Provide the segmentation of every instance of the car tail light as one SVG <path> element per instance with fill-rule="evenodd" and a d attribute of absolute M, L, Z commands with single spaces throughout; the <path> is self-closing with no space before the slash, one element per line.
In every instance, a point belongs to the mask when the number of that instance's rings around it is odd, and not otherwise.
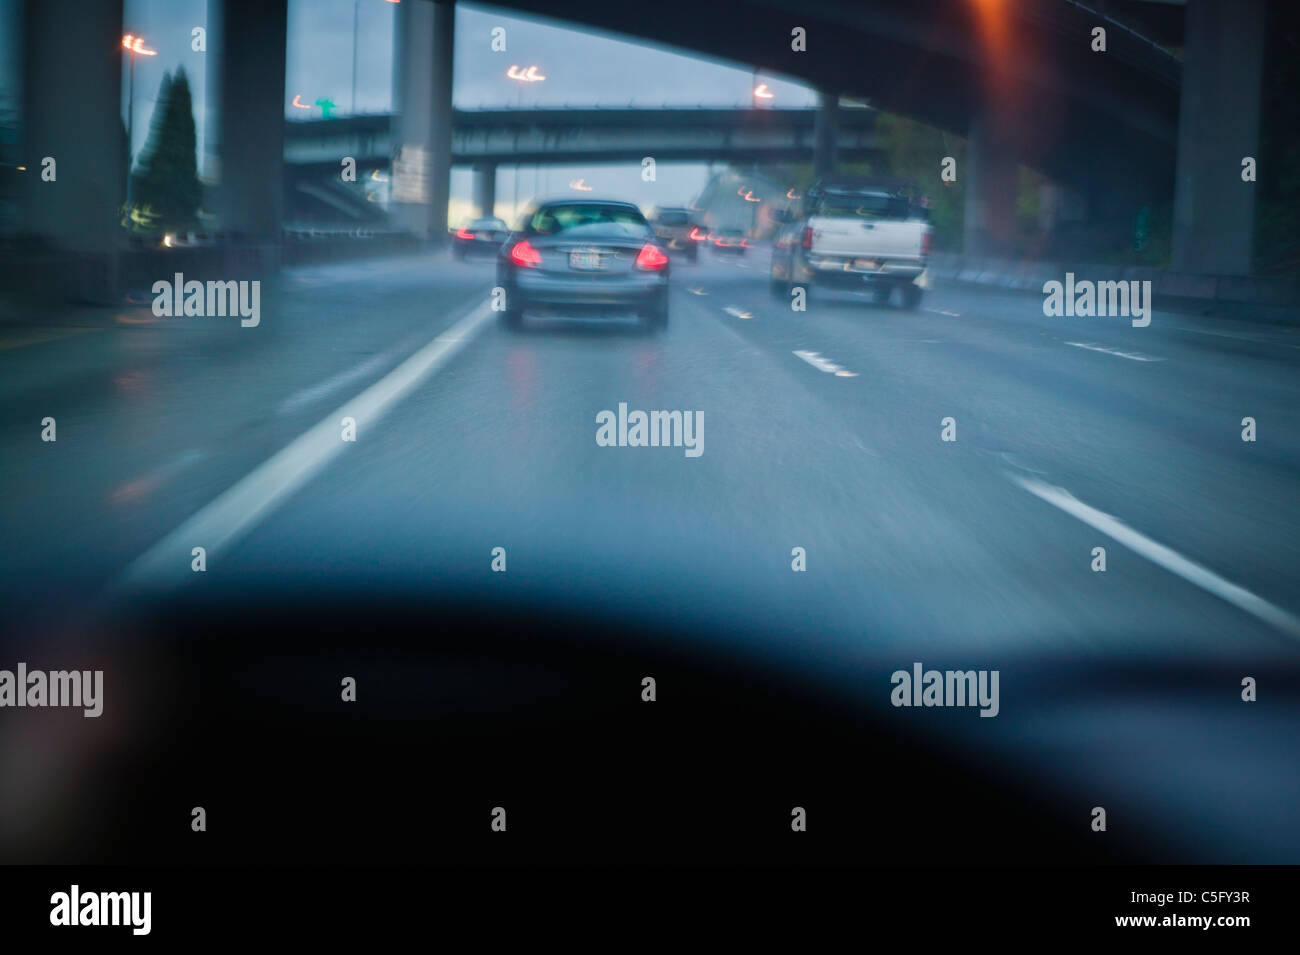
<path fill-rule="evenodd" d="M 636 267 L 642 269 L 656 271 L 664 269 L 668 264 L 669 260 L 667 256 L 655 246 L 647 243 L 642 247 L 635 260 Z"/>
<path fill-rule="evenodd" d="M 813 240 L 813 229 L 810 227 L 805 227 L 802 234 L 802 246 L 806 249 L 811 249 Z"/>
<path fill-rule="evenodd" d="M 752 248 L 752 246 L 748 239 L 742 239 L 740 245 L 745 248 Z"/>
<path fill-rule="evenodd" d="M 933 233 L 930 229 L 923 230 L 921 249 L 921 256 L 927 256 L 930 254 L 932 245 Z"/>
<path fill-rule="evenodd" d="M 461 227 L 456 234 L 457 238 L 466 240 L 475 238 L 475 234 L 467 229 L 466 227 Z"/>
<path fill-rule="evenodd" d="M 538 267 L 541 263 L 541 254 L 526 240 L 522 240 L 511 248 L 510 259 L 516 265 L 524 267 Z"/>
<path fill-rule="evenodd" d="M 703 241 L 707 238 L 700 230 L 698 226 L 690 228 L 689 239 L 696 241 Z"/>

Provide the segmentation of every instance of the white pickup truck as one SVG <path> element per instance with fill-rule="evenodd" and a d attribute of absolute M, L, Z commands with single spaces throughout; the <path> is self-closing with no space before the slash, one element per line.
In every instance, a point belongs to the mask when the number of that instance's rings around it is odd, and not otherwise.
<path fill-rule="evenodd" d="M 813 286 L 871 289 L 878 303 L 887 303 L 896 287 L 904 307 L 912 310 L 920 305 L 932 234 L 926 207 L 898 191 L 858 183 L 821 180 L 810 188 L 802 202 L 802 214 L 787 216 L 774 245 L 770 270 L 770 285 L 773 295 L 788 300 L 793 287 L 802 285 L 810 296 Z"/>

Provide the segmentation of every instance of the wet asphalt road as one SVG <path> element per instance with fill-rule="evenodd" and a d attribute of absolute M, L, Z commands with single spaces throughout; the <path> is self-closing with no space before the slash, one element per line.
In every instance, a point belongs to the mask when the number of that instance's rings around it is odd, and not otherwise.
<path fill-rule="evenodd" d="M 474 596 L 539 608 L 583 606 L 610 619 L 645 619 L 799 666 L 832 672 L 912 663 L 1025 669 L 1071 660 L 1206 663 L 1246 676 L 1294 665 L 1300 648 L 1300 511 L 1295 504 L 1300 465 L 1300 330 L 1157 311 L 1146 329 L 1119 319 L 1044 318 L 1039 297 L 940 286 L 912 313 L 847 292 L 814 295 L 805 313 L 768 294 L 765 251 L 675 266 L 670 328 L 658 335 L 630 321 L 535 320 L 511 333 L 488 310 L 492 265 L 429 255 L 288 271 L 263 297 L 261 325 L 246 330 L 230 319 L 154 319 L 147 307 L 60 317 L 44 329 L 6 327 L 0 334 L 0 383 L 9 632 L 26 636 L 50 608 L 163 585 L 266 593 L 319 587 Z M 998 743 L 1049 762 L 1058 778 L 1142 779 L 1153 818 L 1169 812 L 1160 795 L 1193 789 L 1182 820 L 1233 807 L 1207 842 L 1210 859 L 1294 861 L 1300 845 L 1292 813 L 1300 776 L 1285 726 L 1296 726 L 1295 698 L 1251 729 L 1231 683 L 1220 701 L 1179 717 L 1118 692 L 1101 706 L 1035 697 L 1034 721 L 1015 719 L 1015 687 L 1004 683 L 1003 720 L 972 720 L 970 733 L 998 722 Z M 628 409 L 694 411 L 704 419 L 702 455 L 679 448 L 598 447 L 596 414 Z M 206 575 L 190 573 L 191 546 L 208 548 Z M 492 548 L 505 547 L 508 573 L 491 573 Z M 57 419 L 57 442 L 39 440 L 44 416 Z M 341 441 L 341 417 L 356 417 L 356 442 Z M 1200 761 L 1175 752 L 1170 740 L 1207 750 Z M 1257 441 L 1240 439 L 1245 416 L 1257 421 Z M 1092 571 L 1094 547 L 1106 548 L 1106 573 Z M 803 548 L 807 572 L 792 572 L 792 548 Z M 957 440 L 940 440 L 950 416 Z"/>

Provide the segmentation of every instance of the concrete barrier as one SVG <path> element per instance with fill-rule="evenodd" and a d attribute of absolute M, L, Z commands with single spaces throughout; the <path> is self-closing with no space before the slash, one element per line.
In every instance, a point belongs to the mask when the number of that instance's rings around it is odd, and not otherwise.
<path fill-rule="evenodd" d="M 43 309 L 70 304 L 120 306 L 125 295 L 149 290 L 155 282 L 181 272 L 188 281 L 269 279 L 284 266 L 332 262 L 412 251 L 421 247 L 421 240 L 409 233 L 357 231 L 349 232 L 286 232 L 282 242 L 240 242 L 237 237 L 218 237 L 210 244 L 166 248 L 126 247 L 115 254 L 87 255 L 40 247 L 7 247 L 0 256 L 0 312 L 10 317 L 37 317 Z"/>
<path fill-rule="evenodd" d="M 930 267 L 939 279 L 957 283 L 1041 293 L 1043 284 L 1052 280 L 1062 281 L 1067 272 L 1073 272 L 1076 280 L 1109 281 L 1150 281 L 1156 302 L 1165 304 L 1236 305 L 1263 306 L 1300 312 L 1300 278 L 1268 276 L 1221 276 L 1180 273 L 1150 267 L 1089 264 L 1070 265 L 1026 260 L 993 259 L 938 252 L 931 258 Z"/>

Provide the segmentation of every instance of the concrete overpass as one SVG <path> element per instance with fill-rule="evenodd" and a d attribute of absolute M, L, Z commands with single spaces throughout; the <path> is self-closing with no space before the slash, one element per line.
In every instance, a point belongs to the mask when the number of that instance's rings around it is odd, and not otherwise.
<path fill-rule="evenodd" d="M 817 109 L 661 108 L 568 108 L 560 109 L 452 110 L 451 164 L 455 165 L 569 163 L 635 161 L 650 155 L 658 161 L 786 161 L 813 159 Z M 301 167 L 317 167 L 337 173 L 341 156 L 355 157 L 359 168 L 386 167 L 394 152 L 393 116 L 379 115 L 286 122 L 285 164 Z M 842 111 L 834 146 L 840 158 L 861 159 L 876 155 L 875 110 L 859 109 Z"/>
<path fill-rule="evenodd" d="M 638 162 L 648 155 L 659 161 L 772 162 L 813 160 L 817 147 L 818 109 L 662 108 L 452 110 L 451 165 L 473 165 L 475 173 L 474 196 L 482 215 L 492 214 L 497 165 Z M 338 176 L 341 156 L 353 157 L 359 170 L 388 169 L 399 147 L 393 136 L 394 116 L 386 114 L 286 122 L 285 131 L 285 168 L 289 182 Z M 844 110 L 835 130 L 834 147 L 838 156 L 848 160 L 867 159 L 877 154 L 874 109 Z"/>

